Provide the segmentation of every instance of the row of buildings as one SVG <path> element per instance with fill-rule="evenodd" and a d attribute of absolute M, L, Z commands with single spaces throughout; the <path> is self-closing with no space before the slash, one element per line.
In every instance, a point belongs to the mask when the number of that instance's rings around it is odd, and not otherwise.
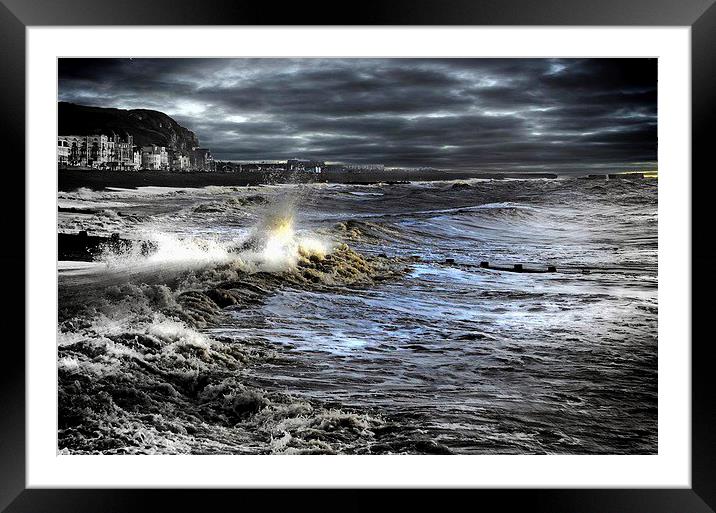
<path fill-rule="evenodd" d="M 355 164 L 328 164 L 323 161 L 312 160 L 308 159 L 289 159 L 285 161 L 259 162 L 219 162 L 217 166 L 217 171 L 231 173 L 277 172 L 295 172 L 312 174 L 331 173 L 339 173 L 376 171 L 380 172 L 384 170 L 384 166 L 380 164 L 361 165 Z"/>
<path fill-rule="evenodd" d="M 57 149 L 57 160 L 59 165 L 65 167 L 78 167 L 113 170 L 141 170 L 202 171 L 209 172 L 215 170 L 215 164 L 210 151 L 204 148 L 194 148 L 190 151 L 186 151 L 154 145 L 144 146 L 135 146 L 131 135 L 127 135 L 125 140 L 121 140 L 117 135 L 78 135 L 58 136 Z"/>
<path fill-rule="evenodd" d="M 124 171 L 147 170 L 186 171 L 242 173 L 263 172 L 295 172 L 312 174 L 384 171 L 384 165 L 327 164 L 323 161 L 307 159 L 289 159 L 285 161 L 259 162 L 215 162 L 209 149 L 197 147 L 187 151 L 155 145 L 143 146 L 135 146 L 132 135 L 126 135 L 124 141 L 115 134 L 110 135 L 74 135 L 58 136 L 57 149 L 57 162 L 60 167 L 74 167 Z"/>

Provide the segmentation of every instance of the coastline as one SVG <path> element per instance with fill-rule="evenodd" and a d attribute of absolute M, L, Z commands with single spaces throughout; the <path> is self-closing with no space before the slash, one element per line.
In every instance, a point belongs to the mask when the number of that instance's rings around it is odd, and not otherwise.
<path fill-rule="evenodd" d="M 199 188 L 209 186 L 247 186 L 280 183 L 309 183 L 313 182 L 346 183 L 357 185 L 367 185 L 390 182 L 454 180 L 476 178 L 498 179 L 503 178 L 553 178 L 557 178 L 557 174 L 547 173 L 495 173 L 428 171 L 400 171 L 392 173 L 323 173 L 319 175 L 309 174 L 295 174 L 278 175 L 274 172 L 262 172 L 249 175 L 245 174 L 196 172 L 184 173 L 161 171 L 116 171 L 71 169 L 59 168 L 58 173 L 58 191 L 67 192 L 83 187 L 93 190 L 103 190 L 110 187 L 125 188 L 133 188 L 150 186 Z"/>

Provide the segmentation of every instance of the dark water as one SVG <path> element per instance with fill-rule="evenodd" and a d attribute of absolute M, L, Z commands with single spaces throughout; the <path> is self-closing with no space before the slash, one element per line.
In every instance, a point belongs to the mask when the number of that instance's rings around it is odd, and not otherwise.
<path fill-rule="evenodd" d="M 121 234 L 158 241 L 160 249 L 156 256 L 108 255 L 95 266 L 60 270 L 59 376 L 60 382 L 60 449 L 71 452 L 318 453 L 560 453 L 649 454 L 657 452 L 657 182 L 653 181 L 552 180 L 480 180 L 367 186 L 325 185 L 60 193 L 60 206 L 93 209 L 89 214 L 61 214 L 59 229 Z M 513 273 L 479 268 L 479 262 L 539 269 L 555 265 L 557 273 Z"/>

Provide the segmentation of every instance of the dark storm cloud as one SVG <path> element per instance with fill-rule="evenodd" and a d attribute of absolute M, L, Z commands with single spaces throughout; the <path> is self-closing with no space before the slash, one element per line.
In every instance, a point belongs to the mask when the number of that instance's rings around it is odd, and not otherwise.
<path fill-rule="evenodd" d="M 654 167 L 656 162 L 656 91 L 657 63 L 655 59 L 61 59 L 59 65 L 59 99 L 87 105 L 124 108 L 145 108 L 163 111 L 197 133 L 203 145 L 211 148 L 218 158 L 239 160 L 282 159 L 298 156 L 357 163 L 383 163 L 390 166 L 429 166 L 454 169 L 537 169 L 574 170 L 596 167 L 617 168 Z"/>

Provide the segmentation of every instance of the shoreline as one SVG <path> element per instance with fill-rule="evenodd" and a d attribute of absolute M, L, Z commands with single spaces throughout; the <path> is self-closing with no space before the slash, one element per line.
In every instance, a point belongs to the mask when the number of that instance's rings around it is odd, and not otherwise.
<path fill-rule="evenodd" d="M 113 187 L 122 188 L 133 188 L 150 186 L 199 188 L 209 186 L 250 186 L 281 183 L 313 183 L 318 182 L 360 185 L 371 185 L 379 183 L 406 183 L 412 181 L 428 181 L 455 180 L 475 178 L 497 179 L 510 178 L 537 179 L 556 179 L 558 175 L 551 173 L 487 173 L 465 172 L 412 171 L 389 173 L 353 173 L 349 174 L 325 173 L 318 175 L 306 174 L 278 175 L 274 172 L 262 172 L 253 174 L 217 173 L 196 172 L 182 173 L 163 171 L 120 171 L 65 169 L 58 169 L 58 191 L 68 192 L 81 188 L 87 188 L 98 191 Z"/>

